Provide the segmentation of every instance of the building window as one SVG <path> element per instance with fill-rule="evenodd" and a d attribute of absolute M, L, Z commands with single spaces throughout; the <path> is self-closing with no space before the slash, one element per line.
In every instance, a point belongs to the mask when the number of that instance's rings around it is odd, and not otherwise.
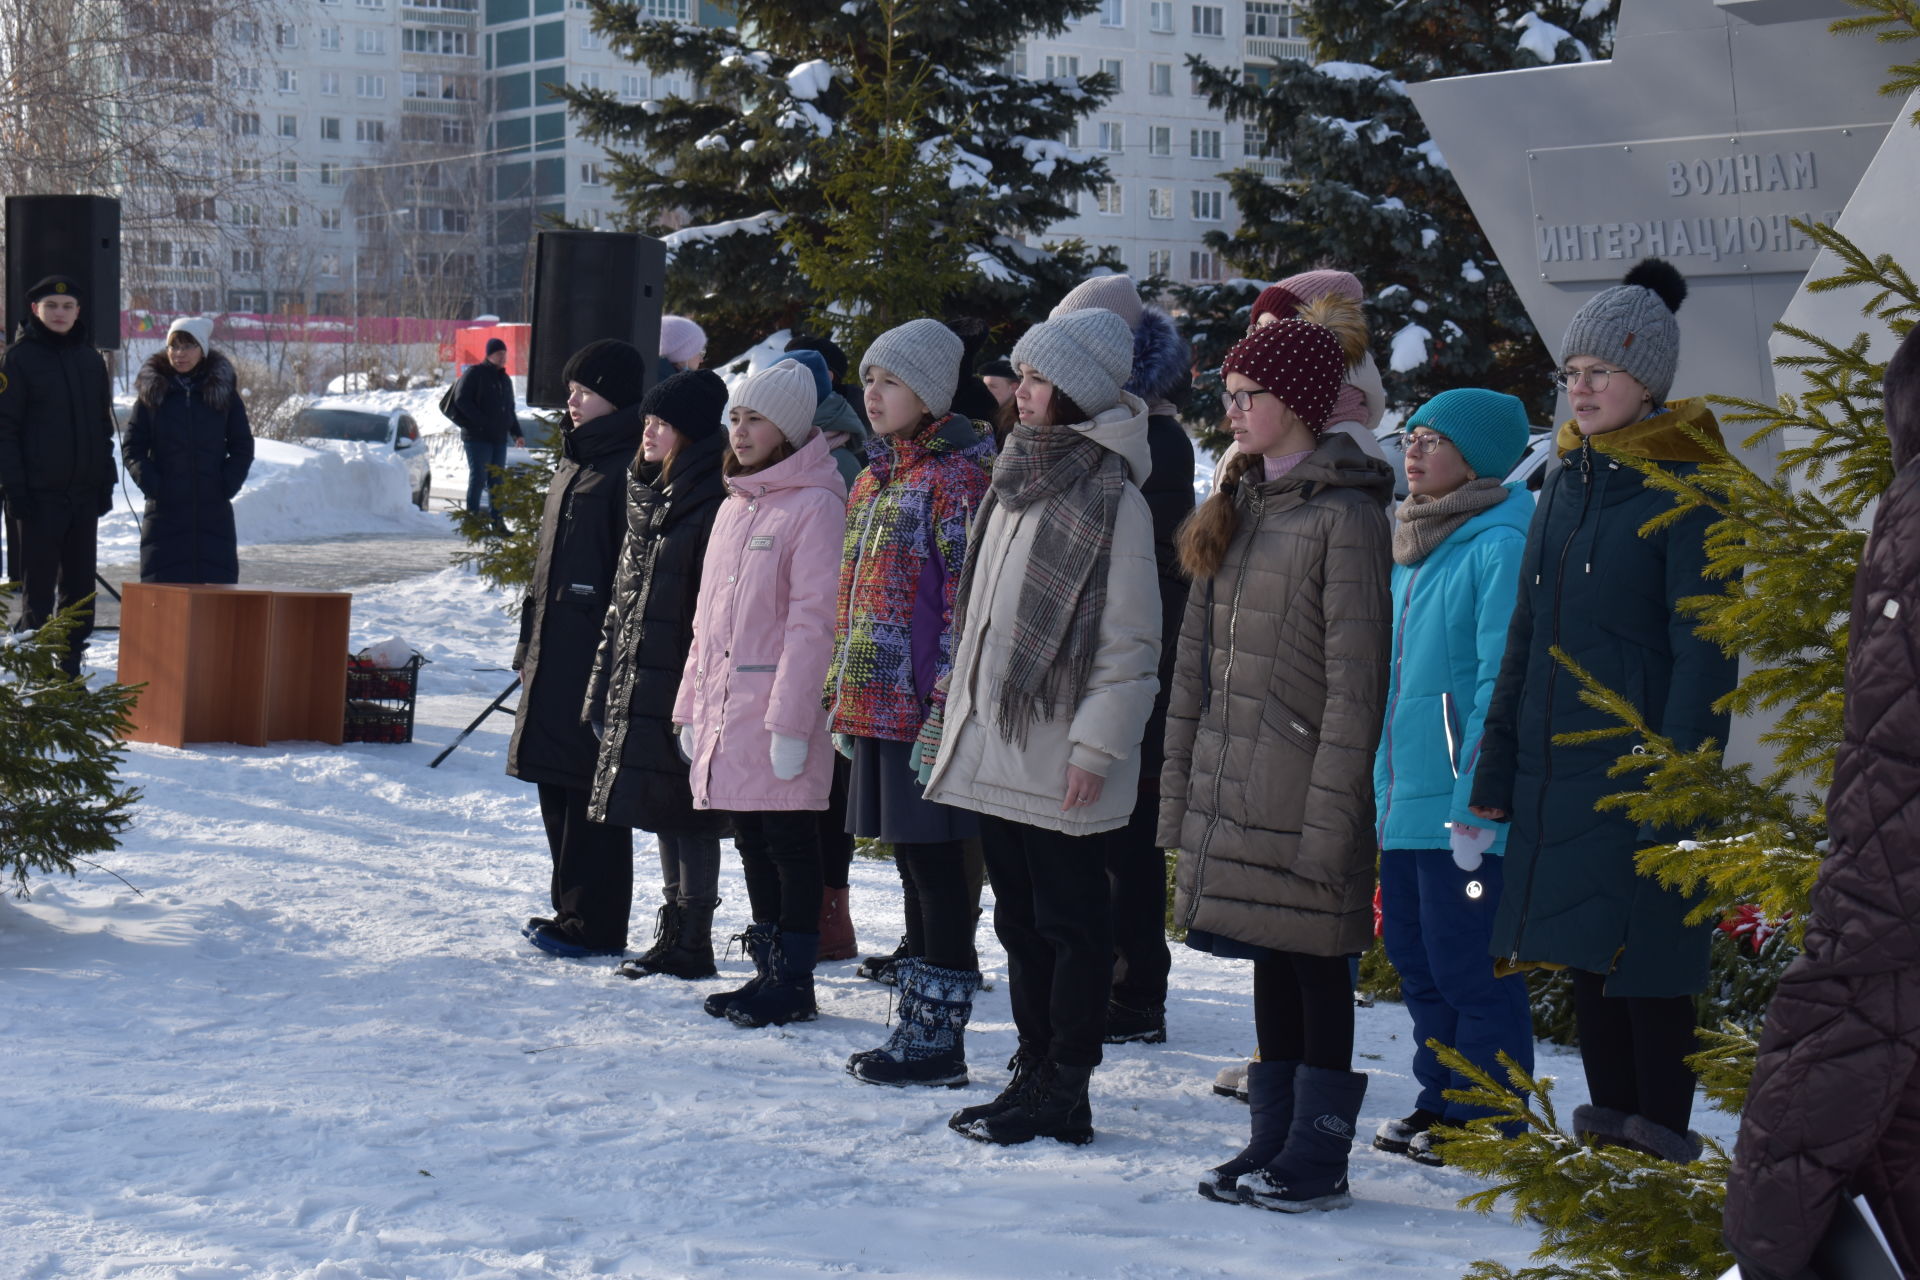
<path fill-rule="evenodd" d="M 1149 187 L 1147 194 L 1147 216 L 1151 219 L 1171 219 L 1173 215 L 1174 192 L 1171 187 Z"/>
<path fill-rule="evenodd" d="M 1171 96 L 1171 85 L 1172 65 L 1165 63 L 1152 63 L 1149 67 L 1148 91 L 1151 96 Z"/>
<path fill-rule="evenodd" d="M 1208 95 L 1208 91 L 1199 75 L 1192 73 L 1189 77 L 1190 95 L 1197 98 L 1203 98 Z"/>
<path fill-rule="evenodd" d="M 336 51 L 340 48 L 340 31 L 337 26 L 327 25 L 317 28 L 318 47 L 323 50 Z"/>
<path fill-rule="evenodd" d="M 1171 250 L 1149 250 L 1146 259 L 1146 276 L 1151 277 L 1165 277 L 1171 274 L 1172 267 Z"/>
<path fill-rule="evenodd" d="M 339 72 L 321 72 L 319 82 L 319 91 L 322 96 L 339 96 L 341 81 Z"/>
<path fill-rule="evenodd" d="M 282 114 L 277 117 L 277 136 L 284 139 L 297 139 L 299 135 L 298 116 L 287 114 Z"/>
<path fill-rule="evenodd" d="M 602 76 L 600 71 L 580 71 L 578 75 L 578 87 L 589 90 L 599 91 L 602 87 Z"/>
<path fill-rule="evenodd" d="M 1190 280 L 1197 282 L 1216 282 L 1222 279 L 1222 266 L 1219 253 L 1209 250 L 1195 250 L 1190 252 Z"/>
<path fill-rule="evenodd" d="M 1117 183 L 1100 184 L 1095 191 L 1096 210 L 1104 215 L 1119 215 L 1123 213 L 1123 198 L 1121 185 Z"/>
<path fill-rule="evenodd" d="M 255 19 L 235 19 L 232 24 L 232 37 L 236 44 L 247 46 L 258 44 L 260 40 L 260 23 Z"/>
<path fill-rule="evenodd" d="M 1124 90 L 1124 59 L 1101 59 L 1100 64 L 1100 71 L 1109 77 L 1116 93 Z"/>
<path fill-rule="evenodd" d="M 1193 219 L 1201 221 L 1223 221 L 1223 193 L 1218 190 L 1194 190 L 1191 194 L 1191 215 Z"/>
<path fill-rule="evenodd" d="M 337 231 L 341 229 L 342 223 L 342 214 L 340 209 L 321 209 L 318 214 L 318 224 L 320 229 L 330 231 Z"/>
<path fill-rule="evenodd" d="M 1151 0 L 1149 7 L 1149 28 L 1152 33 L 1171 34 L 1174 29 L 1174 6 L 1171 0 Z"/>
<path fill-rule="evenodd" d="M 1222 158 L 1222 131 L 1217 129 L 1192 129 L 1190 133 L 1190 156 L 1195 159 L 1218 160 Z"/>
<path fill-rule="evenodd" d="M 336 117 L 320 117 L 319 122 L 319 135 L 322 140 L 339 141 L 341 137 L 341 119 Z"/>
<path fill-rule="evenodd" d="M 296 69 L 283 68 L 276 71 L 276 92 L 283 94 L 298 93 L 298 73 Z"/>
<path fill-rule="evenodd" d="M 317 274 L 323 277 L 339 278 L 340 273 L 340 254 L 336 253 L 324 253 L 317 255 L 316 262 Z"/>
<path fill-rule="evenodd" d="M 299 207 L 292 205 L 280 207 L 279 214 L 279 225 L 283 228 L 297 228 L 299 224 Z"/>
<path fill-rule="evenodd" d="M 259 255 L 257 249 L 245 248 L 237 248 L 232 251 L 232 271 L 244 273 L 252 273 L 258 271 Z"/>
<path fill-rule="evenodd" d="M 336 186 L 341 185 L 341 166 L 334 162 L 321 162 L 318 167 L 318 181 L 321 186 Z"/>
<path fill-rule="evenodd" d="M 363 54 L 386 54 L 385 30 L 376 28 L 361 28 L 356 31 L 356 52 Z"/>
<path fill-rule="evenodd" d="M 241 112 L 233 115 L 231 132 L 238 136 L 258 136 L 260 132 L 260 118 L 257 113 Z"/>
<path fill-rule="evenodd" d="M 1120 27 L 1124 25 L 1124 0 L 1101 0 L 1100 9 L 1100 25 L 1106 27 Z"/>
<path fill-rule="evenodd" d="M 385 99 L 385 88 L 384 75 L 356 75 L 356 95 L 361 98 L 370 99 Z"/>
<path fill-rule="evenodd" d="M 282 22 L 276 24 L 276 42 L 278 47 L 285 49 L 298 48 L 298 27 L 295 23 Z"/>
<path fill-rule="evenodd" d="M 262 162 L 257 159 L 247 159 L 243 158 L 234 160 L 232 168 L 233 178 L 236 183 L 259 182 L 262 176 Z"/>
<path fill-rule="evenodd" d="M 356 123 L 356 141 L 363 143 L 385 143 L 384 122 L 379 120 L 359 119 Z"/>
<path fill-rule="evenodd" d="M 1171 155 L 1171 126 L 1156 125 L 1149 127 L 1148 149 L 1149 155 L 1164 157 Z"/>
<path fill-rule="evenodd" d="M 1118 154 L 1124 152 L 1124 124 L 1119 121 L 1101 121 L 1098 126 L 1099 150 L 1111 154 Z"/>
<path fill-rule="evenodd" d="M 193 269 L 205 269 L 207 265 L 205 250 L 195 247 L 183 247 L 180 256 L 181 265 L 186 268 Z"/>
<path fill-rule="evenodd" d="M 580 163 L 580 184 L 584 186 L 597 187 L 603 185 L 602 180 L 601 168 L 598 162 L 588 162 Z"/>
<path fill-rule="evenodd" d="M 237 204 L 232 207 L 232 220 L 236 225 L 248 227 L 256 227 L 260 225 L 260 211 L 258 205 L 246 204 Z"/>
<path fill-rule="evenodd" d="M 1192 33 L 1199 36 L 1220 37 L 1224 35 L 1224 10 L 1221 6 L 1195 4 L 1192 9 Z"/>
<path fill-rule="evenodd" d="M 263 76 L 262 69 L 257 67 L 238 67 L 233 70 L 232 76 L 234 85 L 240 89 L 259 91 L 263 86 Z"/>
<path fill-rule="evenodd" d="M 284 184 L 293 184 L 298 182 L 299 176 L 299 165 L 297 160 L 283 159 L 278 163 L 278 180 Z"/>
<path fill-rule="evenodd" d="M 591 26 L 583 24 L 580 28 L 578 46 L 581 51 L 595 51 L 605 48 L 604 38 L 594 31 Z"/>
<path fill-rule="evenodd" d="M 620 78 L 619 96 L 624 100 L 636 100 L 646 97 L 646 90 L 643 78 L 636 74 L 622 74 Z"/>
<path fill-rule="evenodd" d="M 1049 79 L 1061 78 L 1078 79 L 1080 72 L 1078 55 L 1053 55 L 1045 55 L 1044 64 L 1044 78 Z"/>
<path fill-rule="evenodd" d="M 402 52 L 441 56 L 466 56 L 472 53 L 468 32 L 434 28 L 403 28 L 402 33 Z"/>
<path fill-rule="evenodd" d="M 645 0 L 644 15 L 647 19 L 686 22 L 691 20 L 689 0 Z"/>
<path fill-rule="evenodd" d="M 385 0 L 356 0 L 357 7 L 371 9 L 385 9 Z"/>

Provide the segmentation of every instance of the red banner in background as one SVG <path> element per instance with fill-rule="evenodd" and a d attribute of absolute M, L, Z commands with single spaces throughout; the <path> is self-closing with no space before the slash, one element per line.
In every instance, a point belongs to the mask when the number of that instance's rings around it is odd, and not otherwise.
<path fill-rule="evenodd" d="M 506 369 L 511 376 L 527 375 L 531 326 L 527 324 L 489 324 L 483 326 L 464 328 L 453 336 L 451 351 L 443 351 L 443 357 L 460 369 L 484 359 L 486 345 L 490 339 L 499 338 L 506 344 L 508 357 Z"/>
<path fill-rule="evenodd" d="M 228 312 L 214 314 L 214 341 L 228 343 L 259 342 L 376 345 L 439 344 L 445 353 L 451 350 L 457 333 L 474 328 L 494 328 L 492 324 L 473 320 L 436 320 L 408 317 L 289 316 Z M 175 316 L 145 311 L 122 312 L 122 339 L 163 336 Z"/>

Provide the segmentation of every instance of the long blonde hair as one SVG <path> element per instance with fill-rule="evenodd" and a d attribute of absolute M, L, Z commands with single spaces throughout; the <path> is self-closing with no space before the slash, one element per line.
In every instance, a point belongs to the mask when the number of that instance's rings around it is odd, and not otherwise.
<path fill-rule="evenodd" d="M 1238 488 L 1252 472 L 1263 466 L 1263 458 L 1258 454 L 1238 453 L 1228 461 L 1215 492 L 1182 523 L 1176 535 L 1179 561 L 1183 572 L 1191 581 L 1212 577 L 1218 572 L 1238 527 L 1239 519 L 1236 502 Z"/>

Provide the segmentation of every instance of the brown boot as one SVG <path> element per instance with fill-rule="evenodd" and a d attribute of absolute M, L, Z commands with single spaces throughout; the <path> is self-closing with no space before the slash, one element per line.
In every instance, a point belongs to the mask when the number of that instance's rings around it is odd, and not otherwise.
<path fill-rule="evenodd" d="M 820 942 L 817 961 L 839 961 L 853 958 L 858 954 L 856 938 L 849 911 L 849 889 L 826 887 L 823 891 L 818 927 Z"/>

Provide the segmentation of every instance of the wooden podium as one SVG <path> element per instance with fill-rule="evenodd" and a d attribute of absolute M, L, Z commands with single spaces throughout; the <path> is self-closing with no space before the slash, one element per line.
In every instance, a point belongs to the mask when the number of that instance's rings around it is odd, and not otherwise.
<path fill-rule="evenodd" d="M 131 711 L 127 739 L 179 747 L 191 742 L 231 742 L 257 747 L 276 740 L 311 740 L 337 745 L 342 742 L 351 594 L 268 587 L 127 583 L 123 590 L 118 681 L 145 685 Z"/>

